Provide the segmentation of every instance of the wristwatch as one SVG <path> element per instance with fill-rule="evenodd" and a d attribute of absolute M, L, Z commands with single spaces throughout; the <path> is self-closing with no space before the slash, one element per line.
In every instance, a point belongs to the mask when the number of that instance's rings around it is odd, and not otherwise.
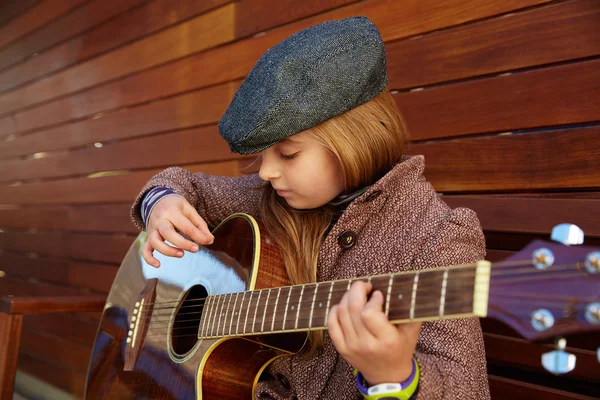
<path fill-rule="evenodd" d="M 417 389 L 420 375 L 420 369 L 418 363 L 413 356 L 412 363 L 413 368 L 411 374 L 405 381 L 398 383 L 384 383 L 368 387 L 366 386 L 366 382 L 361 373 L 357 370 L 354 371 L 355 378 L 357 386 L 365 399 L 368 400 L 408 400 L 413 396 Z"/>

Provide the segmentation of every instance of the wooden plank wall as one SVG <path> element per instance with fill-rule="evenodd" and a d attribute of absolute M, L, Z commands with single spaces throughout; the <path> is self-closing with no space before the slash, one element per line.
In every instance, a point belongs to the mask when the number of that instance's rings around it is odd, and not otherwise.
<path fill-rule="evenodd" d="M 507 0 L 499 2 L 484 0 L 204 0 L 5 0 L 0 3 L 0 265 L 0 294 L 68 294 L 86 292 L 108 292 L 117 267 L 136 233 L 128 218 L 129 205 L 145 181 L 162 168 L 176 164 L 193 170 L 236 177 L 247 160 L 231 154 L 218 135 L 216 124 L 242 79 L 265 50 L 296 31 L 323 21 L 365 14 L 379 26 L 387 47 L 390 86 L 409 126 L 413 142 L 409 153 L 426 155 L 427 176 L 451 206 L 469 206 L 478 212 L 486 233 L 490 259 L 496 260 L 513 253 L 534 237 L 547 237 L 553 225 L 566 221 L 576 223 L 587 233 L 587 243 L 600 244 L 600 2 L 596 0 Z M 567 343 L 578 356 L 577 369 L 566 377 L 551 377 L 540 368 L 539 356 L 549 348 L 548 344 L 528 345 L 503 325 L 484 320 L 493 398 L 592 398 L 600 376 L 595 354 L 600 335 L 586 335 Z M 18 367 L 80 397 L 98 315 L 64 315 L 27 318 Z"/>

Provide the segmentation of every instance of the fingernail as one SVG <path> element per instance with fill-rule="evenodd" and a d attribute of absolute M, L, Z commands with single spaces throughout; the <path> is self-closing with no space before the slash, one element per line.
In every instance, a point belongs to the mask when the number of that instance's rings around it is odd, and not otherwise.
<path fill-rule="evenodd" d="M 177 252 L 177 256 L 180 257 L 181 257 L 185 254 L 182 252 Z"/>
<path fill-rule="evenodd" d="M 196 245 L 194 245 L 193 244 L 192 249 L 193 252 L 197 252 L 199 249 L 200 248 Z"/>

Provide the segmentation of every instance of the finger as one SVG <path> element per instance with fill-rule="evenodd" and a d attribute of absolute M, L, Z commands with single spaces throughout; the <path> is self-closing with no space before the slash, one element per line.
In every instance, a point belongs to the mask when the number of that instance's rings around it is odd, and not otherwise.
<path fill-rule="evenodd" d="M 182 257 L 184 253 L 181 249 L 173 247 L 165 243 L 163 238 L 159 231 L 154 231 L 155 233 L 151 235 L 150 241 L 150 245 L 157 251 L 167 256 L 174 257 Z M 173 234 L 178 235 L 174 232 L 173 228 L 169 228 L 173 230 Z"/>
<path fill-rule="evenodd" d="M 141 254 L 145 261 L 150 265 L 157 268 L 160 267 L 160 262 L 154 257 L 152 253 L 154 249 L 152 247 L 149 240 L 147 240 L 142 247 Z"/>
<path fill-rule="evenodd" d="M 357 340 L 357 335 L 352 318 L 350 314 L 349 303 L 349 292 L 347 292 L 337 306 L 337 311 L 336 311 L 339 323 L 344 335 L 345 342 L 351 344 L 356 344 Z"/>
<path fill-rule="evenodd" d="M 371 297 L 363 309 L 360 316 L 366 329 L 374 336 L 378 338 L 388 337 L 390 335 L 396 334 L 394 326 L 390 323 L 387 317 L 383 311 L 384 296 L 379 290 L 372 293 Z"/>
<path fill-rule="evenodd" d="M 350 319 L 353 325 L 354 331 L 361 341 L 364 340 L 369 340 L 372 336 L 362 320 L 361 314 L 367 302 L 367 295 L 372 288 L 372 284 L 358 281 L 353 283 L 349 292 L 347 292 L 347 300 Z"/>
<path fill-rule="evenodd" d="M 207 236 L 212 239 L 215 239 L 208 226 L 204 220 L 192 206 L 189 203 L 184 206 L 183 213 L 201 233 Z M 198 241 L 198 239 L 194 237 L 190 236 L 194 240 Z"/>
<path fill-rule="evenodd" d="M 338 317 L 338 306 L 333 306 L 329 311 L 327 322 L 327 327 L 329 335 L 337 349 L 342 354 L 346 353 L 347 348 L 346 347 L 344 333 L 340 325 Z"/>
<path fill-rule="evenodd" d="M 174 245 L 183 249 L 194 252 L 198 251 L 199 245 L 208 244 L 210 243 L 211 239 L 209 238 L 196 227 L 193 224 L 187 217 L 182 214 L 173 215 L 171 222 L 175 230 L 173 235 L 170 230 L 165 230 L 166 239 Z"/>

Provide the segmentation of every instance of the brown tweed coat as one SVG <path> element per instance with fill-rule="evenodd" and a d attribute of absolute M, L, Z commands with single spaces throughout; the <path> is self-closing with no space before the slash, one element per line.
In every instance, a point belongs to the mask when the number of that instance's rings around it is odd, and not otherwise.
<path fill-rule="evenodd" d="M 465 208 L 450 209 L 437 195 L 433 188 L 424 178 L 424 158 L 420 156 L 407 157 L 348 206 L 326 238 L 319 254 L 318 279 L 324 281 L 474 262 L 485 257 L 485 243 L 479 222 L 474 212 Z M 490 398 L 481 328 L 477 318 L 423 323 L 416 356 L 421 367 L 421 375 L 417 399 L 429 400 L 436 399 L 486 400 Z M 325 334 L 325 346 L 318 354 L 308 359 L 299 356 L 281 357 L 269 367 L 270 377 L 258 384 L 255 398 L 296 399 L 362 399 L 354 383 L 351 366 L 337 353 L 329 337 Z M 261 182 L 256 175 L 239 178 L 218 177 L 192 173 L 179 168 L 169 168 L 152 178 L 143 189 L 132 207 L 132 219 L 138 228 L 143 229 L 138 206 L 145 192 L 156 186 L 169 186 L 188 200 L 211 227 L 234 212 L 245 212 L 256 217 L 260 215 L 259 209 L 260 193 L 249 188 Z M 339 246 L 337 238 L 343 230 L 356 232 L 357 243 L 347 250 Z"/>

